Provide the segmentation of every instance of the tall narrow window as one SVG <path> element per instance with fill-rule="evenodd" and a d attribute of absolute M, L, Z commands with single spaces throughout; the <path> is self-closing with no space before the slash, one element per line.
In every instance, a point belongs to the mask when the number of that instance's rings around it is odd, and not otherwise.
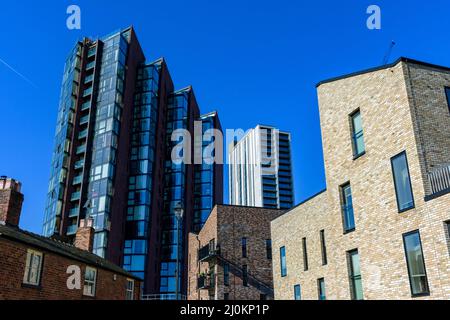
<path fill-rule="evenodd" d="M 229 300 L 229 293 L 224 293 L 224 300 Z"/>
<path fill-rule="evenodd" d="M 355 158 L 359 157 L 365 153 L 365 147 L 363 130 L 361 114 L 359 110 L 356 111 L 356 112 L 351 115 L 352 135 L 352 139 L 354 158 Z"/>
<path fill-rule="evenodd" d="M 127 279 L 126 296 L 126 300 L 134 300 L 134 287 L 135 283 L 134 280 L 130 279 Z"/>
<path fill-rule="evenodd" d="M 347 233 L 355 230 L 355 223 L 353 207 L 352 194 L 351 187 L 350 183 L 349 183 L 341 187 L 342 199 L 342 210 L 343 214 L 344 230 Z"/>
<path fill-rule="evenodd" d="M 281 247 L 280 250 L 280 261 L 281 273 L 281 277 L 286 277 L 287 275 L 287 271 L 286 254 L 286 249 L 285 247 Z"/>
<path fill-rule="evenodd" d="M 447 102 L 449 110 L 450 113 L 450 87 L 447 87 L 445 90 L 446 94 Z"/>
<path fill-rule="evenodd" d="M 412 296 L 421 296 L 429 294 L 429 288 L 424 259 L 420 235 L 419 230 L 403 235 L 404 241 L 405 253 L 406 257 L 409 276 L 411 290 Z"/>
<path fill-rule="evenodd" d="M 309 268 L 308 261 L 307 246 L 307 242 L 306 238 L 303 238 L 302 241 L 303 253 L 304 271 L 307 271 Z"/>
<path fill-rule="evenodd" d="M 325 279 L 323 278 L 319 279 L 318 280 L 318 296 L 319 300 L 326 300 L 326 296 Z"/>
<path fill-rule="evenodd" d="M 301 286 L 299 285 L 295 285 L 294 288 L 294 300 L 301 300 Z"/>
<path fill-rule="evenodd" d="M 394 179 L 395 188 L 396 192 L 398 208 L 399 212 L 402 212 L 414 208 L 414 201 L 412 188 L 409 171 L 407 159 L 406 152 L 403 152 L 398 155 L 392 158 L 391 161 Z"/>
<path fill-rule="evenodd" d="M 246 287 L 248 286 L 248 267 L 247 265 L 243 265 L 242 268 L 242 274 L 243 286 Z"/>
<path fill-rule="evenodd" d="M 225 286 L 229 286 L 229 264 L 227 263 L 225 263 L 223 267 L 224 271 L 224 284 Z"/>
<path fill-rule="evenodd" d="M 349 277 L 350 281 L 351 289 L 351 295 L 353 300 L 363 300 L 363 294 L 362 281 L 360 269 L 360 260 L 358 250 L 353 250 L 348 252 Z"/>
<path fill-rule="evenodd" d="M 85 276 L 84 286 L 84 290 L 83 291 L 84 295 L 93 297 L 95 296 L 96 288 L 96 284 L 97 270 L 93 268 L 89 267 L 86 267 Z"/>
<path fill-rule="evenodd" d="M 272 258 L 272 241 L 270 240 L 266 240 L 266 255 L 267 259 L 271 260 Z"/>
<path fill-rule="evenodd" d="M 325 232 L 324 230 L 321 230 L 320 233 L 321 248 L 322 258 L 322 263 L 323 265 L 327 265 L 327 251 L 326 247 Z"/>
<path fill-rule="evenodd" d="M 243 258 L 247 258 L 247 238 L 243 237 L 245 238 L 242 238 L 242 256 Z"/>
<path fill-rule="evenodd" d="M 43 254 L 40 252 L 29 250 L 27 252 L 26 264 L 24 276 L 23 283 L 34 286 L 38 286 L 40 283 L 42 267 Z"/>
<path fill-rule="evenodd" d="M 447 243 L 449 251 L 449 255 L 450 253 L 450 221 L 446 221 L 448 222 L 445 222 L 445 227 Z"/>

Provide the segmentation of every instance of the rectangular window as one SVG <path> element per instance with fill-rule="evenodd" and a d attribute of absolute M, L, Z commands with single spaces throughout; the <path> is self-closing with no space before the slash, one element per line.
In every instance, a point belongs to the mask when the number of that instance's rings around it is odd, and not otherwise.
<path fill-rule="evenodd" d="M 224 293 L 224 299 L 225 301 L 229 300 L 229 293 Z"/>
<path fill-rule="evenodd" d="M 303 253 L 304 271 L 307 271 L 309 268 L 308 261 L 307 246 L 307 242 L 306 238 L 303 238 L 302 241 Z"/>
<path fill-rule="evenodd" d="M 242 238 L 242 256 L 243 258 L 247 258 L 247 238 L 243 237 L 245 238 Z"/>
<path fill-rule="evenodd" d="M 286 277 L 287 275 L 287 271 L 286 254 L 286 249 L 285 247 L 281 247 L 280 250 L 280 261 L 281 273 L 281 277 Z"/>
<path fill-rule="evenodd" d="M 447 243 L 449 252 L 450 255 L 450 221 L 446 221 L 448 222 L 445 222 L 445 227 Z"/>
<path fill-rule="evenodd" d="M 445 88 L 446 95 L 448 107 L 449 109 L 449 113 L 450 111 L 450 87 L 446 87 L 448 88 Z"/>
<path fill-rule="evenodd" d="M 25 284 L 36 286 L 39 286 L 41 278 L 42 269 L 43 253 L 32 250 L 28 250 L 27 253 L 26 264 L 23 282 Z"/>
<path fill-rule="evenodd" d="M 392 158 L 391 161 L 392 168 L 394 179 L 394 183 L 396 192 L 398 209 L 400 213 L 401 212 L 414 208 L 414 203 L 413 194 L 409 171 L 407 159 L 406 152 L 403 152 L 398 155 Z"/>
<path fill-rule="evenodd" d="M 243 265 L 242 268 L 242 274 L 243 286 L 246 287 L 248 286 L 248 267 L 247 265 Z"/>
<path fill-rule="evenodd" d="M 406 257 L 409 277 L 412 296 L 421 296 L 429 294 L 429 289 L 422 247 L 420 235 L 419 230 L 403 235 L 405 253 Z"/>
<path fill-rule="evenodd" d="M 344 227 L 344 231 L 347 233 L 355 230 L 355 223 L 353 207 L 352 194 L 351 187 L 350 183 L 347 184 L 341 187 L 342 207 L 343 217 Z"/>
<path fill-rule="evenodd" d="M 97 271 L 95 268 L 87 267 L 86 266 L 84 285 L 83 295 L 94 297 L 95 296 L 96 288 L 96 283 Z"/>
<path fill-rule="evenodd" d="M 320 278 L 322 279 L 318 279 L 318 296 L 319 300 L 326 300 L 325 282 L 324 278 Z"/>
<path fill-rule="evenodd" d="M 134 300 L 134 280 L 130 279 L 127 279 L 126 296 L 126 300 Z"/>
<path fill-rule="evenodd" d="M 301 300 L 301 286 L 299 285 L 295 285 L 294 288 L 294 300 Z"/>
<path fill-rule="evenodd" d="M 351 295 L 353 300 L 363 300 L 363 294 L 362 281 L 360 267 L 360 260 L 358 250 L 352 250 L 347 253 L 348 258 L 349 276 L 351 288 Z"/>
<path fill-rule="evenodd" d="M 365 147 L 363 130 L 361 114 L 359 110 L 358 110 L 349 117 L 351 117 L 352 135 L 352 142 L 354 155 L 354 159 L 364 154 L 365 152 Z"/>
<path fill-rule="evenodd" d="M 263 301 L 267 300 L 267 295 L 265 294 L 260 294 L 260 300 Z"/>
<path fill-rule="evenodd" d="M 227 263 L 225 263 L 223 267 L 224 269 L 224 284 L 225 286 L 229 286 L 229 264 Z"/>
<path fill-rule="evenodd" d="M 272 260 L 272 241 L 269 239 L 270 240 L 266 240 L 266 255 L 267 259 Z"/>
<path fill-rule="evenodd" d="M 326 248 L 325 231 L 323 230 L 321 230 L 320 233 L 321 248 L 322 254 L 322 263 L 323 265 L 327 265 L 327 252 Z"/>

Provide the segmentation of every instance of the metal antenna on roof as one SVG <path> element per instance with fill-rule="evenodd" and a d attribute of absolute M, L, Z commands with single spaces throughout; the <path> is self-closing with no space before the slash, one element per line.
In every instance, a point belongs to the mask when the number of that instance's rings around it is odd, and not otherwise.
<path fill-rule="evenodd" d="M 388 50 L 385 55 L 383 61 L 383 65 L 384 65 L 388 64 L 390 57 L 392 53 L 393 49 L 396 44 L 397 43 L 393 40 L 392 40 Z"/>

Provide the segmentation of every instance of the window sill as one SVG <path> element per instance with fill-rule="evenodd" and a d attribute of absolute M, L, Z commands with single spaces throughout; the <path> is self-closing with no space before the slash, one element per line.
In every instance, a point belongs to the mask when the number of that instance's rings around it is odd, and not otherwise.
<path fill-rule="evenodd" d="M 401 211 L 399 208 L 398 213 L 401 214 L 411 210 L 415 209 L 415 206 L 411 206 L 413 207 L 402 209 Z"/>
<path fill-rule="evenodd" d="M 40 285 L 36 285 L 32 284 L 22 283 L 21 286 L 23 288 L 33 289 L 38 290 L 42 290 L 42 286 Z"/>
<path fill-rule="evenodd" d="M 416 294 L 412 294 L 411 297 L 413 298 L 417 298 L 430 296 L 430 292 L 424 292 L 426 293 Z"/>
<path fill-rule="evenodd" d="M 357 155 L 354 155 L 353 158 L 354 161 L 362 157 L 366 154 L 366 151 L 363 152 Z"/>
<path fill-rule="evenodd" d="M 352 233 L 356 231 L 356 228 L 352 228 L 354 229 L 344 230 L 344 233 L 342 234 L 346 235 Z"/>

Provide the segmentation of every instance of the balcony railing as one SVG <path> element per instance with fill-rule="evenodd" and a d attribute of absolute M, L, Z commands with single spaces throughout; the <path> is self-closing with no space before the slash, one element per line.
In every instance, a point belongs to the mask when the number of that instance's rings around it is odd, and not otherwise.
<path fill-rule="evenodd" d="M 81 175 L 74 177 L 72 185 L 77 185 L 81 184 L 83 180 L 83 176 Z"/>
<path fill-rule="evenodd" d="M 448 166 L 437 169 L 427 175 L 431 186 L 431 190 L 433 195 L 450 189 L 450 165 Z"/>
<path fill-rule="evenodd" d="M 81 194 L 81 192 L 76 192 L 72 193 L 71 197 L 71 201 L 76 201 L 80 200 Z"/>
<path fill-rule="evenodd" d="M 82 169 L 84 166 L 84 160 L 79 160 L 81 161 L 77 161 L 74 165 L 75 170 Z"/>
<path fill-rule="evenodd" d="M 73 218 L 78 216 L 79 214 L 79 208 L 77 207 L 72 209 L 69 212 L 69 218 Z"/>
<path fill-rule="evenodd" d="M 86 84 L 93 81 L 94 77 L 94 75 L 90 75 L 86 77 L 84 83 Z"/>
<path fill-rule="evenodd" d="M 83 111 L 89 109 L 91 107 L 91 103 L 90 101 L 88 102 L 84 102 L 86 103 L 82 104 L 81 109 Z"/>
<path fill-rule="evenodd" d="M 200 262 L 209 260 L 210 259 L 214 258 L 218 255 L 219 251 L 217 248 L 210 246 L 212 245 L 208 245 L 198 250 L 198 259 Z"/>
<path fill-rule="evenodd" d="M 89 115 L 85 115 L 87 116 L 82 116 L 84 117 L 80 118 L 80 125 L 81 125 L 85 124 L 89 122 Z"/>
<path fill-rule="evenodd" d="M 141 296 L 141 300 L 147 301 L 151 301 L 155 300 L 159 301 L 170 300 L 187 300 L 187 298 L 185 295 L 177 294 L 154 294 L 152 295 L 143 295 Z"/>
<path fill-rule="evenodd" d="M 78 136 L 79 140 L 80 139 L 86 138 L 88 134 L 88 130 L 87 129 L 82 131 L 81 131 Z"/>
<path fill-rule="evenodd" d="M 78 147 L 77 146 L 76 152 L 77 156 L 79 154 L 85 153 L 86 149 L 86 144 L 82 145 Z"/>
<path fill-rule="evenodd" d="M 86 65 L 86 70 L 87 70 L 91 69 L 95 67 L 95 61 L 92 62 Z"/>

